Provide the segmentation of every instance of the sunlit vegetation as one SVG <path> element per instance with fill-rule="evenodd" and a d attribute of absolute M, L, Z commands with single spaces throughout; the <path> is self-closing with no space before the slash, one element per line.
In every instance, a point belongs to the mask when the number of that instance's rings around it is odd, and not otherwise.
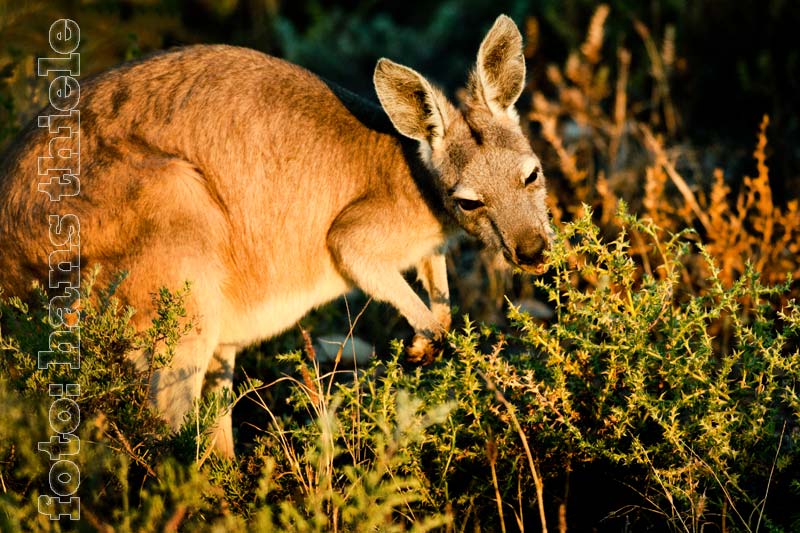
<path fill-rule="evenodd" d="M 449 272 L 457 311 L 444 355 L 427 368 L 404 363 L 402 337 L 411 333 L 393 311 L 353 295 L 306 317 L 294 331 L 241 354 L 235 390 L 203 399 L 176 436 L 147 406 L 147 377 L 157 365 L 169 364 L 170 350 L 192 322 L 181 305 L 190 286 L 153 295 L 157 318 L 149 330 L 137 333 L 113 293 L 123 277 L 109 287 L 94 287 L 95 272 L 88 272 L 76 310 L 81 320 L 80 425 L 81 522 L 52 521 L 37 512 L 37 498 L 47 485 L 49 462 L 36 443 L 47 438 L 47 385 L 66 379 L 58 370 L 37 370 L 36 353 L 48 344 L 47 296 L 36 287 L 27 299 L 2 298 L 0 308 L 0 531 L 535 531 L 793 531 L 800 528 L 800 396 L 800 307 L 800 208 L 796 194 L 778 196 L 770 162 L 775 108 L 761 110 L 745 146 L 731 146 L 727 138 L 705 159 L 692 141 L 674 80 L 687 68 L 675 26 L 650 27 L 622 1 L 589 9 L 581 2 L 565 2 L 587 13 L 583 27 L 570 26 L 544 1 L 539 12 L 511 2 L 507 7 L 524 31 L 531 81 L 520 106 L 524 126 L 544 163 L 557 235 L 546 275 L 537 278 L 506 272 L 468 240 L 454 243 Z M 349 42 L 353 63 L 337 57 L 339 81 L 358 74 L 358 61 L 371 62 L 406 43 L 422 64 L 436 62 L 418 49 L 420 34 L 434 50 L 465 29 L 447 24 L 459 18 L 454 2 L 441 2 L 431 15 L 439 23 L 416 30 L 368 10 L 310 7 L 301 31 L 298 12 L 277 2 L 229 2 L 199 2 L 194 8 L 224 21 L 248 9 L 264 26 L 244 22 L 226 34 L 200 34 L 276 52 L 314 68 L 335 60 L 315 54 L 337 29 L 364 40 Z M 172 5 L 101 2 L 69 7 L 87 30 L 86 62 L 103 68 L 163 46 L 200 40 L 194 18 Z M 32 60 L 46 45 L 46 21 L 62 11 L 47 1 L 0 5 L 0 141 L 7 142 L 44 102 L 43 83 L 34 76 Z M 377 358 L 361 367 L 319 362 L 313 340 L 328 332 L 354 333 L 376 344 Z M 208 436 L 216 418 L 232 399 L 238 442 L 235 462 L 216 457 Z M 753 154 L 743 173 L 717 162 L 735 150 Z M 138 349 L 150 354 L 151 368 L 137 372 L 125 357 Z M 542 57 L 555 33 L 569 50 L 563 57 Z M 489 25 L 499 7 L 479 5 Z M 338 39 L 328 50 L 347 54 L 347 42 Z M 452 59 L 461 73 L 470 60 L 467 55 Z"/>

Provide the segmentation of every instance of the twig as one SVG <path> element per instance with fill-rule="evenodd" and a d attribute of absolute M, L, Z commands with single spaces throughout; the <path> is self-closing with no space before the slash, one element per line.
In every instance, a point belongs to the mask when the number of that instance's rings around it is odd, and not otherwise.
<path fill-rule="evenodd" d="M 165 533 L 170 532 L 177 532 L 181 522 L 185 516 L 188 508 L 184 505 L 179 505 L 176 509 L 172 516 L 169 520 L 165 525 L 163 530 Z"/>
<path fill-rule="evenodd" d="M 571 459 L 568 459 L 565 475 L 564 498 L 562 503 L 559 507 L 559 533 L 567 533 L 567 503 L 569 500 L 570 483 L 571 465 Z"/>
<path fill-rule="evenodd" d="M 515 511 L 515 517 L 520 533 L 524 533 L 525 530 L 523 517 L 524 515 L 523 509 L 522 492 L 522 471 L 517 468 L 514 469 L 517 470 L 517 495 L 518 511 L 519 512 Z"/>
<path fill-rule="evenodd" d="M 657 161 L 661 159 L 661 165 L 676 186 L 695 215 L 707 231 L 711 233 L 711 225 L 707 216 L 698 203 L 694 194 L 688 184 L 677 171 L 672 163 L 670 163 L 665 154 L 663 148 L 657 140 L 650 129 L 645 125 L 641 125 L 640 128 L 644 136 L 645 141 L 649 148 L 655 155 Z"/>
<path fill-rule="evenodd" d="M 690 531 L 679 511 L 675 505 L 673 497 L 666 484 L 662 479 L 652 462 L 648 454 L 645 451 L 644 456 L 648 463 L 654 477 L 664 492 L 664 494 L 671 507 L 672 515 L 678 519 L 685 532 L 690 533 Z M 665 517 L 668 516 L 664 512 Z"/>
<path fill-rule="evenodd" d="M 749 533 L 752 531 L 747 522 L 739 512 L 734 504 L 734 501 L 730 493 L 709 464 L 705 461 L 689 446 L 684 446 L 711 474 L 723 492 L 727 501 L 729 502 L 731 508 Z M 738 488 L 735 484 L 734 487 Z"/>
<path fill-rule="evenodd" d="M 503 510 L 502 507 L 502 499 L 499 487 L 496 470 L 497 450 L 496 444 L 492 438 L 490 437 L 486 444 L 486 451 L 492 475 L 492 483 L 494 488 L 496 500 L 501 527 L 501 531 L 505 533 L 506 529 Z"/>
<path fill-rule="evenodd" d="M 543 483 L 537 470 L 535 461 L 527 441 L 527 437 L 522 429 L 516 416 L 514 408 L 497 388 L 492 380 L 481 371 L 476 371 L 486 383 L 488 390 L 495 392 L 496 398 L 505 406 L 514 425 L 521 439 L 522 444 L 525 450 L 536 489 L 538 507 L 542 531 L 542 533 L 547 533 L 547 529 L 546 518 L 543 501 Z"/>
<path fill-rule="evenodd" d="M 102 522 L 97 515 L 96 515 L 84 506 L 81 506 L 81 513 L 84 518 L 85 517 L 87 522 L 97 531 L 101 533 L 113 533 L 114 529 L 109 525 Z"/>
<path fill-rule="evenodd" d="M 465 533 L 467 524 L 469 520 L 470 514 L 474 506 L 474 498 L 469 500 L 469 505 L 464 514 L 464 521 L 461 526 L 458 533 Z"/>
<path fill-rule="evenodd" d="M 764 512 L 769 492 L 771 482 L 782 444 L 782 442 L 786 426 L 786 421 L 784 421 L 779 439 L 778 446 L 776 450 L 775 457 L 772 464 L 764 496 L 755 529 L 756 533 L 759 529 Z"/>
<path fill-rule="evenodd" d="M 208 459 L 214 449 L 218 436 L 219 435 L 215 432 L 212 439 L 208 444 L 203 454 L 196 463 L 196 467 L 199 472 L 203 465 Z M 197 436 L 198 445 L 199 447 L 200 438 L 199 431 Z"/>
<path fill-rule="evenodd" d="M 129 456 L 135 462 L 144 468 L 151 477 L 157 479 L 157 476 L 153 469 L 141 458 L 137 455 L 124 435 L 119 429 L 115 422 L 111 422 L 111 425 L 116 435 L 117 439 L 122 445 L 124 450 Z"/>

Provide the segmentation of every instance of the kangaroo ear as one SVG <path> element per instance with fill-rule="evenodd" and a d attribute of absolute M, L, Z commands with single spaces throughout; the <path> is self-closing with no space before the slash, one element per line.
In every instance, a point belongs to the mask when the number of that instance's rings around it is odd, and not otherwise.
<path fill-rule="evenodd" d="M 382 106 L 397 130 L 405 136 L 427 143 L 434 149 L 444 135 L 448 121 L 448 103 L 442 94 L 437 90 L 421 75 L 412 69 L 383 58 L 377 62 L 373 80 L 377 94 Z"/>
<path fill-rule="evenodd" d="M 469 90 L 473 99 L 477 100 L 487 106 L 493 115 L 506 114 L 515 120 L 518 118 L 513 108 L 524 87 L 526 71 L 522 45 L 522 36 L 512 19 L 505 15 L 500 15 L 484 39 L 478 52 L 476 69 L 471 78 Z"/>

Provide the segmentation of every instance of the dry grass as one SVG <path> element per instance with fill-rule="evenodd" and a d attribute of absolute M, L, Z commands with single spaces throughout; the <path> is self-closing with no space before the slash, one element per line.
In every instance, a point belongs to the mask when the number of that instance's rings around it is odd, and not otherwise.
<path fill-rule="evenodd" d="M 623 47 L 616 50 L 616 80 L 612 79 L 611 68 L 603 63 L 603 26 L 610 14 L 609 6 L 602 4 L 596 10 L 580 50 L 572 52 L 563 67 L 551 64 L 547 68 L 548 87 L 534 88 L 531 95 L 532 109 L 528 119 L 539 126 L 541 139 L 546 142 L 551 172 L 551 206 L 555 224 L 581 217 L 585 205 L 593 208 L 599 225 L 612 237 L 621 229 L 614 223 L 614 214 L 621 198 L 664 231 L 676 233 L 690 227 L 718 263 L 725 286 L 730 287 L 743 273 L 750 262 L 765 282 L 773 284 L 785 281 L 788 273 L 795 280 L 800 279 L 800 215 L 797 198 L 781 203 L 774 201 L 770 187 L 767 148 L 769 118 L 765 115 L 759 128 L 754 153 L 756 176 L 731 181 L 718 167 L 712 177 L 678 172 L 678 160 L 687 155 L 681 147 L 669 146 L 679 121 L 669 95 L 669 74 L 675 59 L 675 29 L 667 28 L 662 46 L 658 47 L 646 26 L 637 20 L 634 25 L 646 49 L 654 92 L 648 102 L 634 102 L 626 91 L 631 65 L 631 52 Z M 641 273 L 660 275 L 652 252 L 641 235 L 633 234 L 635 252 L 642 266 Z M 701 295 L 709 272 L 697 267 L 685 281 L 686 289 Z M 799 286 L 795 285 L 784 300 L 797 295 Z M 539 23 L 531 19 L 526 27 L 537 28 Z"/>

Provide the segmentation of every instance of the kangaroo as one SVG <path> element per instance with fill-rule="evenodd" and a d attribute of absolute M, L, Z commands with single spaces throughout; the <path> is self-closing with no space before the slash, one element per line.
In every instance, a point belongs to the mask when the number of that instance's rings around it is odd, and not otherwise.
<path fill-rule="evenodd" d="M 378 301 L 390 302 L 408 321 L 416 333 L 406 352 L 412 361 L 430 361 L 451 321 L 444 244 L 459 230 L 502 254 L 509 264 L 536 274 L 542 270 L 551 231 L 540 161 L 522 132 L 514 105 L 526 82 L 522 38 L 513 20 L 501 14 L 481 44 L 459 109 L 418 72 L 384 58 L 378 61 L 373 76 L 380 107 L 312 74 L 309 70 L 252 50 L 220 45 L 189 46 L 123 65 L 80 84 L 80 146 L 73 135 L 59 138 L 56 153 L 43 121 L 31 123 L 7 151 L 0 167 L 0 286 L 8 293 L 24 293 L 32 279 L 47 279 L 48 255 L 52 251 L 52 217 L 56 213 L 66 225 L 79 225 L 81 265 L 102 264 L 105 272 L 128 271 L 116 295 L 136 308 L 135 326 L 143 328 L 152 321 L 151 294 L 160 287 L 179 288 L 188 279 L 193 284 L 186 304 L 195 328 L 179 342 L 171 366 L 154 372 L 150 394 L 155 407 L 175 430 L 179 427 L 199 396 L 207 372 L 221 377 L 215 387 L 231 387 L 235 354 L 241 347 L 282 333 L 307 312 L 357 287 Z M 45 153 L 57 158 L 80 148 L 80 192 L 56 202 L 43 192 L 37 166 Z M 221 418 L 215 435 L 217 449 L 224 455 L 233 455 L 230 413 Z M 401 274 L 414 266 L 429 297 L 429 305 L 412 288 Z M 73 236 L 78 227 L 56 228 Z"/>

